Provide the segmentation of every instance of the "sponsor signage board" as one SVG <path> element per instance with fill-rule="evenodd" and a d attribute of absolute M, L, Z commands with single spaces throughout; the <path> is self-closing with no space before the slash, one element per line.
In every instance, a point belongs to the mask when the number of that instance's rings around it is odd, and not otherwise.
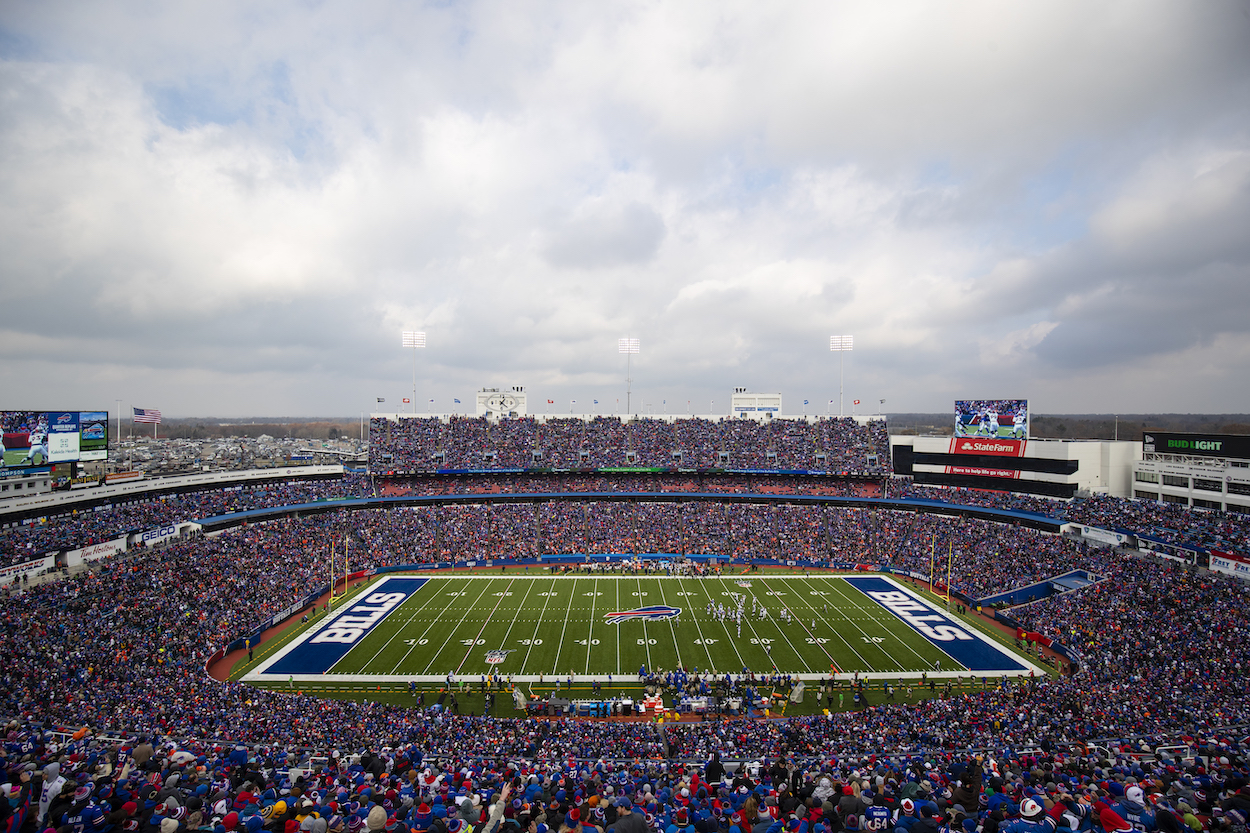
<path fill-rule="evenodd" d="M 1023 457 L 1027 443 L 1023 440 L 967 437 L 952 437 L 948 453 L 955 454 L 998 457 Z M 944 470 L 948 474 L 955 474 L 1008 479 L 1020 479 L 1019 470 L 1002 469 L 980 466 L 947 465 Z"/>
<path fill-rule="evenodd" d="M 1250 436 L 1241 435 L 1177 433 L 1151 432 L 1143 432 L 1143 452 L 1242 459 L 1250 459 Z"/>
<path fill-rule="evenodd" d="M 144 531 L 139 536 L 139 542 L 146 546 L 154 546 L 178 536 L 177 526 L 173 525 L 168 525 Z"/>
<path fill-rule="evenodd" d="M 86 562 L 91 562 L 126 551 L 126 537 L 109 541 L 70 551 L 66 553 L 66 564 L 71 567 Z"/>
<path fill-rule="evenodd" d="M 1210 556 L 1210 568 L 1215 571 L 1239 577 L 1245 579 L 1250 579 L 1250 558 L 1230 553 L 1217 552 L 1213 551 Z"/>
<path fill-rule="evenodd" d="M 47 555 L 42 558 L 6 566 L 0 569 L 0 583 L 7 583 L 11 579 L 29 573 L 35 573 L 50 569 L 55 565 L 55 555 Z"/>

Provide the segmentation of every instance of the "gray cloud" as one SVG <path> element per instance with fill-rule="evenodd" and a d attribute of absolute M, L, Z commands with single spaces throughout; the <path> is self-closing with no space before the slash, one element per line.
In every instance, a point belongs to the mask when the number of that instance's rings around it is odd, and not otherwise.
<path fill-rule="evenodd" d="M 548 261 L 557 267 L 589 269 L 647 263 L 654 257 L 664 236 L 665 228 L 663 220 L 652 208 L 636 201 L 620 207 L 597 207 L 560 225 L 556 230 L 544 253 Z"/>

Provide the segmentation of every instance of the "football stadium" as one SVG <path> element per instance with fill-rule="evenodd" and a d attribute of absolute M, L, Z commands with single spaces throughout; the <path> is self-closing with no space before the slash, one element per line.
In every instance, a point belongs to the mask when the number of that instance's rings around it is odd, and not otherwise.
<path fill-rule="evenodd" d="M 122 484 L 125 499 L 83 491 L 15 502 L 3 533 L 10 768 L 42 770 L 44 783 L 75 777 L 45 812 L 106 812 L 226 830 L 323 820 L 329 829 L 381 826 L 450 830 L 503 814 L 518 824 L 573 825 L 584 812 L 609 827 L 634 814 L 658 831 L 702 815 L 707 826 L 744 829 L 743 813 L 766 821 L 792 775 L 871 816 L 879 795 L 904 817 L 975 817 L 954 798 L 989 760 L 976 789 L 1026 804 L 1029 791 L 1086 790 L 1110 812 L 1234 819 L 1243 781 L 1249 717 L 1245 581 L 1228 574 L 1246 550 L 1244 517 L 1106 495 L 1062 500 L 1015 492 L 921 485 L 892 472 L 889 428 L 881 418 L 653 420 L 374 416 L 367 470 L 321 464 L 283 469 Z M 1138 810 L 1129 797 L 1140 783 L 1159 793 Z M 1041 758 L 1052 768 L 1041 778 L 1028 773 Z M 1078 816 L 1085 803 L 1050 802 Z"/>
<path fill-rule="evenodd" d="M 835 2 L 399 0 L 169 3 L 10 0 L 0 5 L 0 383 L 0 833 L 1248 833 L 1250 772 L 1250 0 Z"/>

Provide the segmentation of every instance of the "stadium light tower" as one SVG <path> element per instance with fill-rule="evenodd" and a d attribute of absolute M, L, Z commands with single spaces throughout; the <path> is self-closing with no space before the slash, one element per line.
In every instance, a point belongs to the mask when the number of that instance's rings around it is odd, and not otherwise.
<path fill-rule="evenodd" d="M 631 355 L 640 353 L 640 340 L 636 338 L 627 338 L 618 338 L 618 354 L 627 354 L 627 405 L 626 414 L 631 413 L 632 375 L 631 374 Z"/>
<path fill-rule="evenodd" d="M 411 401 L 412 411 L 415 416 L 416 390 L 416 352 L 417 348 L 426 348 L 426 333 L 418 331 L 403 331 L 402 336 L 402 344 L 404 348 L 413 347 L 413 393 Z"/>
<path fill-rule="evenodd" d="M 844 416 L 843 390 L 844 370 L 844 353 L 853 350 L 853 336 L 847 335 L 832 335 L 830 338 L 830 351 L 840 353 L 839 398 L 839 416 Z"/>

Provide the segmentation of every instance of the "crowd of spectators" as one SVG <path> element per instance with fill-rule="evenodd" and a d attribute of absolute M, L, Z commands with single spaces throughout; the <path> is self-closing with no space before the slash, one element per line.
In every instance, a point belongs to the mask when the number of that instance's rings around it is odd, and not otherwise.
<path fill-rule="evenodd" d="M 333 498 L 371 495 L 372 487 L 367 476 L 350 472 L 341 478 L 318 480 L 290 480 L 223 489 L 219 488 L 146 497 L 132 496 L 121 502 L 96 506 L 89 509 L 76 509 L 30 522 L 11 524 L 0 530 L 0 566 L 40 557 L 47 553 L 93 545 L 145 530 L 169 524 L 254 509 L 270 508 Z"/>
<path fill-rule="evenodd" d="M 1086 789 L 1120 800 L 1134 784 L 1147 784 L 1183 817 L 1182 800 L 1199 822 L 1237 821 L 1237 797 L 1246 782 L 1245 748 L 1222 727 L 1250 723 L 1250 678 L 1245 667 L 1246 594 L 1233 579 L 1119 555 L 1101 566 L 1110 580 L 1019 612 L 1027 625 L 1076 645 L 1084 662 L 1075 677 L 1027 679 L 976 693 L 785 720 L 733 720 L 693 725 L 490 718 L 371 703 L 322 699 L 210 680 L 202 669 L 209 652 L 299 596 L 320 580 L 305 553 L 351 536 L 359 516 L 347 512 L 240 528 L 212 540 L 187 541 L 106 564 L 102 570 L 34 588 L 3 603 L 0 649 L 6 659 L 0 694 L 10 724 L 2 776 L 20 784 L 20 773 L 62 759 L 75 803 L 94 800 L 107 807 L 116 791 L 135 796 L 134 814 L 148 813 L 172 796 L 175 804 L 156 814 L 163 833 L 175 833 L 191 811 L 210 827 L 235 811 L 237 827 L 253 801 L 265 827 L 280 800 L 353 830 L 380 831 L 390 820 L 372 817 L 371 796 L 385 796 L 380 811 L 425 831 L 436 798 L 449 814 L 489 814 L 496 772 L 525 795 L 503 807 L 514 818 L 537 805 L 567 822 L 573 806 L 597 819 L 602 802 L 588 797 L 624 795 L 652 831 L 688 823 L 693 812 L 710 812 L 713 795 L 723 808 L 740 806 L 766 778 L 759 808 L 784 820 L 801 795 L 856 796 L 839 812 L 818 801 L 795 820 L 853 831 L 845 813 L 882 794 L 889 801 L 937 799 L 939 815 L 958 804 L 945 790 L 967 788 L 972 761 L 955 750 L 988 749 L 983 782 L 959 813 L 982 823 L 996 808 L 979 797 L 1006 796 L 1006 815 L 1023 811 L 1023 799 Z M 1216 747 L 1202 771 L 1171 761 L 1096 761 L 1072 750 L 1111 737 L 1118 752 L 1193 738 Z M 124 753 L 79 731 L 83 744 L 55 747 L 35 726 L 83 727 L 124 736 Z M 693 775 L 669 760 L 705 759 L 711 754 L 748 762 L 739 781 L 721 786 L 719 768 Z M 283 784 L 284 772 L 323 755 L 332 780 Z M 253 763 L 273 759 L 273 773 L 244 790 Z M 375 563 L 376 554 L 361 546 L 351 567 Z M 619 770 L 598 758 L 627 760 Z"/>
<path fill-rule="evenodd" d="M 889 704 L 864 710 L 769 724 L 752 721 L 729 722 L 712 734 L 683 726 L 669 735 L 674 754 L 689 757 L 716 751 L 737 755 L 774 755 L 788 752 L 854 754 L 866 747 L 922 753 L 937 748 L 1005 748 L 1065 747 L 1095 738 L 1148 737 L 1156 743 L 1181 736 L 1207 737 L 1224 727 L 1250 724 L 1250 674 L 1244 649 L 1250 639 L 1245 588 L 1235 578 L 1146 561 L 1134 556 L 1105 554 L 1101 568 L 1109 579 L 1092 587 L 1011 610 L 1023 625 L 1070 645 L 1081 659 L 1076 676 L 1040 679 L 946 699 L 933 699 L 909 706 Z"/>
<path fill-rule="evenodd" d="M 456 562 L 539 557 L 543 555 L 615 554 L 634 555 L 660 554 L 729 556 L 742 560 L 771 560 L 818 566 L 832 563 L 882 565 L 944 580 L 950 572 L 952 587 L 976 599 L 1079 569 L 1100 568 L 1100 554 L 1083 543 L 1060 536 L 980 520 L 874 509 L 711 502 L 587 502 L 551 500 L 524 504 L 476 504 L 345 511 L 338 514 L 350 535 L 390 563 Z"/>
<path fill-rule="evenodd" d="M 600 504 L 437 509 L 407 542 L 414 561 L 533 556 L 544 553 L 642 551 L 815 561 L 893 561 L 926 574 L 937 550 L 969 569 L 962 585 L 976 598 L 1003 584 L 998 574 L 1006 555 L 1033 550 L 1038 579 L 1070 563 L 1071 545 L 1051 537 L 1018 531 L 968 536 L 960 522 L 878 510 L 697 503 L 672 504 Z M 355 472 L 334 480 L 289 481 L 252 487 L 171 494 L 81 510 L 0 529 L 0 566 L 102 542 L 158 526 L 253 509 L 270 508 L 329 498 L 378 495 L 619 493 L 798 494 L 919 499 L 1020 511 L 1147 536 L 1167 543 L 1250 553 L 1250 517 L 1102 496 L 1062 501 L 1004 493 L 919 487 L 909 481 L 818 477 L 788 474 L 664 473 L 514 473 L 492 475 L 430 475 L 376 481 Z M 1031 542 L 1000 550 L 1003 541 L 1031 537 Z"/>
<path fill-rule="evenodd" d="M 375 471 L 428 472 L 444 469 L 496 470 L 542 468 L 572 470 L 630 466 L 691 469 L 778 470 L 828 471 L 883 475 L 888 471 L 888 435 L 884 419 L 861 424 L 850 418 L 746 420 L 664 419 L 646 418 L 623 421 L 617 417 L 535 419 L 530 417 L 490 421 L 483 417 L 452 417 L 445 420 L 437 417 L 370 420 L 370 467 Z"/>
<path fill-rule="evenodd" d="M 876 757 L 825 752 L 807 761 L 781 753 L 739 762 L 723 762 L 716 754 L 684 764 L 642 756 L 621 761 L 592 754 L 552 759 L 527 751 L 600 749 L 619 738 L 622 752 L 636 751 L 642 738 L 623 728 L 520 721 L 505 728 L 495 721 L 461 717 L 435 729 L 415 725 L 412 739 L 334 751 L 322 758 L 278 745 L 215 744 L 131 731 L 114 738 L 80 731 L 67 739 L 18 722 L 8 727 L 0 782 L 7 797 L 0 818 L 11 833 L 62 829 L 90 831 L 147 830 L 171 833 L 193 830 L 250 833 L 549 833 L 840 833 L 864 830 L 885 833 L 1059 833 L 1191 832 L 1244 833 L 1250 797 L 1243 746 L 1218 740 L 1201 742 L 1196 760 L 1134 755 L 1122 748 L 1102 754 L 1074 754 L 1066 750 Z M 480 733 L 488 753 L 441 755 L 436 740 L 452 726 L 465 733 Z"/>
<path fill-rule="evenodd" d="M 1250 515 L 1207 510 L 1151 501 L 1095 495 L 1065 501 L 1012 493 L 922 486 L 901 479 L 889 481 L 888 492 L 891 498 L 911 498 L 1028 512 L 1045 515 L 1065 521 L 1152 538 L 1176 547 L 1246 553 L 1250 553 Z"/>
<path fill-rule="evenodd" d="M 181 833 L 189 829 L 278 833 L 381 832 L 469 833 L 451 822 L 513 833 L 660 833 L 840 833 L 852 830 L 997 832 L 1036 802 L 1075 833 L 1121 833 L 1114 820 L 1132 813 L 1133 788 L 1146 788 L 1156 831 L 1211 828 L 1242 833 L 1249 804 L 1246 726 L 1250 725 L 1249 610 L 1245 585 L 1221 575 L 1086 546 L 1060 537 L 978 520 L 876 509 L 706 502 L 550 502 L 335 511 L 238 527 L 219 536 L 129 552 L 86 572 L 0 598 L 0 712 L 11 717 L 0 774 L 17 788 L 0 799 L 0 823 L 7 833 L 57 827 L 95 805 L 104 821 L 65 833 Z M 927 574 L 950 558 L 954 587 L 977 599 L 1073 569 L 1087 569 L 1104 581 L 1010 611 L 1023 627 L 1069 645 L 1080 660 L 1076 675 L 995 685 L 983 691 L 784 720 L 735 719 L 707 724 L 652 724 L 469 716 L 377 703 L 325 699 L 213 681 L 203 673 L 209 654 L 324 583 L 324 564 L 308 553 L 346 550 L 348 570 L 423 562 L 534 557 L 542 553 L 710 553 L 811 563 L 869 563 Z M 90 543 L 172 521 L 369 492 L 368 479 L 292 483 L 245 490 L 177 495 L 0 531 L 0 560 Z M 890 484 L 890 495 L 1031 511 L 1078 522 L 1246 551 L 1245 523 L 1238 517 L 1102 497 L 1065 502 Z M 559 475 L 515 474 L 483 480 L 468 476 L 410 481 L 402 488 L 495 491 L 759 491 L 846 486 L 783 475 Z M 604 460 L 630 426 L 605 418 L 467 426 L 449 443 L 446 424 L 414 426 L 445 453 L 464 455 L 492 447 L 501 459 L 524 459 L 549 436 L 580 438 L 568 447 Z M 807 447 L 784 426 L 763 446 L 736 434 L 740 422 L 702 426 L 657 421 L 633 437 L 647 454 L 661 454 L 669 437 L 703 459 L 725 447 L 764 449 L 787 461 Z M 1117 754 L 1179 741 L 1209 746 L 1205 762 L 1116 758 Z M 713 755 L 753 762 L 721 784 L 719 765 L 685 769 L 676 762 Z M 298 784 L 285 776 L 290 766 L 311 764 L 316 755 L 327 772 Z M 93 728 L 65 746 L 43 732 L 48 726 Z M 68 777 L 62 801 L 39 805 L 43 785 Z M 1085 756 L 1085 743 L 1115 739 L 1110 761 Z M 873 805 L 890 808 L 886 827 L 866 828 Z M 623 796 L 644 827 L 623 825 Z M 970 748 L 990 750 L 981 761 L 956 752 Z M 1010 833 L 1052 833 L 1021 825 Z M 125 737 L 114 745 L 95 734 Z"/>

